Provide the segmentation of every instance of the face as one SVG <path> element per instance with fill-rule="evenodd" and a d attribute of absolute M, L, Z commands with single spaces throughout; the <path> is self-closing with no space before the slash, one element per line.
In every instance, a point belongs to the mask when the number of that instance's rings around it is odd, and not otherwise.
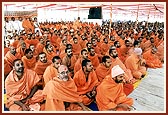
<path fill-rule="evenodd" d="M 53 49 L 52 45 L 49 45 L 47 49 L 49 51 L 53 51 Z"/>
<path fill-rule="evenodd" d="M 68 81 L 69 79 L 68 74 L 69 72 L 67 67 L 62 67 L 64 68 L 60 67 L 58 69 L 59 74 L 59 78 L 64 81 Z"/>
<path fill-rule="evenodd" d="M 64 39 L 63 43 L 66 47 L 67 44 L 67 41 L 65 40 Z"/>
<path fill-rule="evenodd" d="M 154 43 L 154 39 L 150 39 L 151 43 Z"/>
<path fill-rule="evenodd" d="M 87 47 L 87 48 L 91 48 L 92 46 L 92 44 L 90 42 Z"/>
<path fill-rule="evenodd" d="M 12 46 L 10 48 L 10 53 L 14 55 L 16 54 L 16 48 Z"/>
<path fill-rule="evenodd" d="M 26 54 L 26 56 L 29 60 L 30 59 L 33 57 L 33 52 L 31 51 L 30 50 L 28 54 Z"/>
<path fill-rule="evenodd" d="M 152 48 L 151 53 L 154 54 L 158 51 L 157 50 L 156 48 Z"/>
<path fill-rule="evenodd" d="M 93 46 L 96 46 L 96 40 L 93 40 L 92 43 Z"/>
<path fill-rule="evenodd" d="M 42 63 L 46 63 L 47 61 L 47 59 L 46 54 L 41 54 L 40 53 L 39 58 Z"/>
<path fill-rule="evenodd" d="M 95 50 L 93 49 L 90 50 L 90 55 L 93 56 L 95 55 Z"/>
<path fill-rule="evenodd" d="M 127 47 L 131 46 L 130 45 L 129 41 L 128 43 L 127 41 L 125 45 L 127 46 L 125 47 Z"/>
<path fill-rule="evenodd" d="M 61 60 L 60 59 L 56 59 L 58 60 L 54 60 L 56 61 L 53 63 L 55 68 L 58 69 L 58 68 L 61 64 Z"/>
<path fill-rule="evenodd" d="M 76 39 L 74 39 L 74 43 L 77 44 L 78 42 L 78 40 Z"/>
<path fill-rule="evenodd" d="M 117 42 L 116 47 L 119 48 L 120 48 L 120 44 L 121 43 Z"/>
<path fill-rule="evenodd" d="M 17 73 L 23 73 L 24 71 L 24 66 L 22 61 L 20 60 L 19 60 L 15 62 L 14 65 L 14 69 L 16 72 Z"/>
<path fill-rule="evenodd" d="M 106 38 L 104 41 L 104 43 L 108 44 L 106 43 L 108 43 L 108 39 Z"/>
<path fill-rule="evenodd" d="M 109 55 L 112 56 L 114 58 L 118 57 L 118 54 L 116 50 L 112 50 L 112 53 Z"/>
<path fill-rule="evenodd" d="M 91 72 L 93 70 L 93 66 L 91 62 L 88 62 L 86 66 L 86 72 Z"/>
<path fill-rule="evenodd" d="M 70 57 L 73 55 L 72 50 L 73 49 L 68 49 L 67 52 L 67 56 Z"/>
<path fill-rule="evenodd" d="M 115 36 L 113 36 L 109 39 L 112 41 L 115 41 Z"/>
<path fill-rule="evenodd" d="M 82 54 L 82 56 L 84 59 L 88 59 L 88 54 L 85 50 Z"/>
<path fill-rule="evenodd" d="M 102 64 L 104 64 L 106 68 L 110 68 L 112 63 L 111 59 L 106 59 L 106 62 Z"/>
<path fill-rule="evenodd" d="M 22 48 L 26 48 L 26 44 L 24 43 L 21 44 Z"/>
<path fill-rule="evenodd" d="M 33 52 L 35 50 L 34 45 L 32 45 L 29 47 Z"/>
<path fill-rule="evenodd" d="M 116 83 L 122 83 L 124 79 L 124 74 L 122 74 L 117 76 L 114 78 L 114 79 Z"/>

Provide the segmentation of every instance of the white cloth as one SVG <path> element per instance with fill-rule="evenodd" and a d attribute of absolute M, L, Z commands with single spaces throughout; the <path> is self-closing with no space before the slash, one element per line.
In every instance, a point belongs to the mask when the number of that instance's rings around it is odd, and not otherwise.
<path fill-rule="evenodd" d="M 112 78 L 116 77 L 117 76 L 125 73 L 121 68 L 119 65 L 117 65 L 113 67 L 111 72 Z"/>

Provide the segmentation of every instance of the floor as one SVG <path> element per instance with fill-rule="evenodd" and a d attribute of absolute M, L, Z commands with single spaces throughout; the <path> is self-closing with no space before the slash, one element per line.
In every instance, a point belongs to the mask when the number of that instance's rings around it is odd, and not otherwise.
<path fill-rule="evenodd" d="M 134 100 L 134 105 L 133 105 L 136 109 L 136 111 L 146 112 L 150 112 L 154 111 L 159 112 L 165 112 L 166 110 L 166 77 L 164 69 L 166 67 L 164 64 L 162 68 L 152 69 L 148 68 L 148 75 L 143 79 L 142 80 L 138 86 L 129 96 L 130 98 L 131 96 Z"/>

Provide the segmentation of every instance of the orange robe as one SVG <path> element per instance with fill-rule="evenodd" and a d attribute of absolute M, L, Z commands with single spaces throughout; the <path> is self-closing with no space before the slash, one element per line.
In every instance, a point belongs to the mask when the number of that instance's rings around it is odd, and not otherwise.
<path fill-rule="evenodd" d="M 130 48 L 131 47 L 126 47 L 126 45 L 122 45 L 120 48 L 120 52 L 121 54 L 120 58 L 122 62 L 125 62 L 125 59 L 129 56 L 128 52 Z"/>
<path fill-rule="evenodd" d="M 77 87 L 77 91 L 80 95 L 82 98 L 82 103 L 85 105 L 89 105 L 93 100 L 94 99 L 89 99 L 86 95 L 87 92 L 92 91 L 94 87 L 95 87 L 99 84 L 96 74 L 94 70 L 93 71 L 89 73 L 88 80 L 86 80 L 86 77 L 82 69 L 79 70 L 79 71 L 75 73 L 74 78 L 73 78 L 75 83 Z"/>
<path fill-rule="evenodd" d="M 156 54 L 162 62 L 163 60 L 164 62 L 164 41 L 156 48 L 158 49 Z"/>
<path fill-rule="evenodd" d="M 4 50 L 4 57 L 6 54 L 10 49 L 11 48 L 5 47 Z"/>
<path fill-rule="evenodd" d="M 64 56 L 62 60 L 62 64 L 67 66 L 70 71 L 73 71 L 74 69 L 75 62 L 77 61 L 76 57 L 74 55 L 70 58 L 69 58 L 66 56 Z"/>
<path fill-rule="evenodd" d="M 24 55 L 24 51 L 26 51 L 22 49 L 20 45 L 16 50 L 17 53 L 21 55 L 22 58 Z"/>
<path fill-rule="evenodd" d="M 8 51 L 4 58 L 12 68 L 13 66 L 13 61 L 17 59 L 17 58 L 19 58 L 14 55 L 9 52 L 11 51 Z"/>
<path fill-rule="evenodd" d="M 64 102 L 81 102 L 82 100 L 79 95 L 79 93 L 77 93 L 77 88 L 73 80 L 74 79 L 69 78 L 69 80 L 67 81 L 63 81 L 59 79 L 56 77 L 53 78 L 53 79 L 48 82 L 45 86 L 43 90 L 43 94 L 46 98 L 45 109 L 45 111 L 65 111 L 66 109 L 64 105 Z M 81 109 L 79 106 L 77 109 L 81 110 Z"/>
<path fill-rule="evenodd" d="M 86 40 L 82 41 L 84 40 L 80 40 L 79 42 L 82 50 L 83 49 L 86 48 L 86 45 L 88 41 Z"/>
<path fill-rule="evenodd" d="M 88 60 L 89 58 L 92 63 L 94 69 L 96 69 L 99 64 L 100 64 L 99 59 L 97 54 L 93 55 L 95 56 L 88 55 Z"/>
<path fill-rule="evenodd" d="M 111 74 L 111 66 L 110 68 L 106 68 L 101 62 L 98 67 L 97 67 L 95 71 L 98 79 L 100 83 L 101 82 L 102 82 L 105 77 L 106 76 L 110 74 Z"/>
<path fill-rule="evenodd" d="M 54 64 L 52 64 L 48 66 L 45 70 L 43 75 L 44 83 L 45 84 L 55 77 L 56 77 L 58 73 L 57 69 L 52 65 Z"/>
<path fill-rule="evenodd" d="M 4 79 L 6 79 L 7 75 L 11 72 L 12 68 L 8 63 L 5 58 L 4 61 Z"/>
<path fill-rule="evenodd" d="M 45 62 L 47 63 L 42 63 L 42 62 L 38 60 L 38 61 L 35 66 L 34 71 L 40 76 L 41 76 L 45 73 L 44 72 L 49 65 L 51 65 L 52 62 L 50 61 Z"/>
<path fill-rule="evenodd" d="M 82 68 L 82 62 L 83 58 L 82 57 L 78 58 L 78 59 L 75 64 L 74 67 L 74 74 Z"/>
<path fill-rule="evenodd" d="M 52 60 L 53 57 L 56 56 L 56 52 L 52 51 L 53 52 L 48 52 L 45 48 L 44 46 L 43 52 L 45 52 L 47 56 L 47 60 Z"/>
<path fill-rule="evenodd" d="M 62 44 L 60 47 L 59 52 L 60 54 L 59 55 L 61 59 L 66 55 L 65 50 L 66 48 L 67 47 Z"/>
<path fill-rule="evenodd" d="M 16 49 L 18 44 L 19 44 L 19 40 L 15 40 L 11 45 L 15 47 Z"/>
<path fill-rule="evenodd" d="M 43 50 L 45 46 L 43 44 L 39 43 L 38 43 L 36 47 L 36 50 L 38 54 L 42 52 L 43 52 Z"/>
<path fill-rule="evenodd" d="M 142 48 L 143 52 L 145 52 L 152 48 L 153 46 L 150 41 L 151 40 L 149 40 L 145 42 L 141 48 Z"/>
<path fill-rule="evenodd" d="M 109 75 L 105 77 L 101 84 L 97 87 L 97 91 L 96 100 L 98 107 L 99 111 L 106 111 L 112 109 L 113 109 L 119 104 L 126 104 L 130 106 L 133 105 L 133 99 L 131 98 L 127 98 L 123 90 L 123 84 L 121 83 L 118 84 L 112 79 L 111 75 Z M 118 109 L 116 110 L 118 111 L 125 111 L 121 108 L 120 108 Z"/>
<path fill-rule="evenodd" d="M 112 62 L 112 67 L 116 66 L 117 65 L 118 65 L 123 69 L 125 73 L 124 74 L 124 80 L 128 82 L 129 83 L 124 83 L 123 85 L 123 89 L 125 94 L 128 95 L 132 92 L 134 88 L 133 83 L 135 83 L 136 82 L 135 77 L 134 79 L 130 69 L 127 69 L 126 67 L 121 60 L 117 57 L 118 58 L 113 59 L 115 58 L 111 58 Z"/>
<path fill-rule="evenodd" d="M 124 77 L 126 81 L 129 81 L 133 79 L 133 77 L 130 69 L 127 69 L 123 62 L 117 57 L 118 58 L 113 59 L 115 58 L 112 58 L 112 67 L 116 66 L 117 65 L 118 65 L 123 69 L 125 73 Z"/>
<path fill-rule="evenodd" d="M 162 67 L 162 63 L 159 59 L 159 58 L 156 54 L 152 54 L 151 51 L 151 49 L 149 50 L 144 53 L 143 52 L 143 57 L 146 61 L 146 65 L 151 68 L 161 68 Z"/>
<path fill-rule="evenodd" d="M 103 55 L 107 54 L 106 53 L 109 49 L 109 45 L 105 43 L 102 43 L 101 48 L 101 54 Z"/>
<path fill-rule="evenodd" d="M 33 32 L 34 34 L 34 27 L 28 19 L 27 20 L 23 20 L 22 25 L 25 30 L 26 33 Z"/>
<path fill-rule="evenodd" d="M 34 57 L 33 57 L 30 59 L 28 59 L 25 55 L 24 57 L 23 55 L 22 60 L 24 64 L 24 67 L 28 69 L 32 69 L 33 70 L 35 66 L 36 62 L 36 58 Z"/>
<path fill-rule="evenodd" d="M 79 57 L 81 50 L 82 49 L 79 43 L 78 44 L 74 44 L 73 42 L 72 47 L 72 51 L 74 56 L 75 55 L 77 59 Z"/>
<path fill-rule="evenodd" d="M 25 69 L 24 72 L 23 76 L 19 81 L 16 74 L 15 75 L 15 71 L 11 71 L 9 75 L 7 77 L 5 81 L 5 85 L 7 100 L 6 107 L 9 108 L 10 111 L 20 111 L 22 110 L 20 106 L 15 104 L 14 105 L 14 101 L 22 100 L 23 99 L 27 97 L 30 93 L 32 88 L 38 83 L 40 79 L 37 74 L 33 71 L 28 69 Z M 39 90 L 33 95 L 33 97 L 26 101 L 28 102 L 25 103 L 29 104 L 32 104 L 40 102 L 44 101 L 43 100 L 42 92 L 43 91 Z"/>
<path fill-rule="evenodd" d="M 130 55 L 125 61 L 125 65 L 127 69 L 130 69 L 133 76 L 134 77 L 139 79 L 140 77 L 141 79 L 141 76 L 146 74 L 146 67 L 140 65 L 139 60 L 136 54 L 135 55 L 134 53 Z"/>

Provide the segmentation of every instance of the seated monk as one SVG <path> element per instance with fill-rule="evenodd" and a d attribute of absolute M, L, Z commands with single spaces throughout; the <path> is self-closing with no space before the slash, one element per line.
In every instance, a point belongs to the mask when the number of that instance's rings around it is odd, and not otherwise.
<path fill-rule="evenodd" d="M 25 42 L 23 41 L 18 42 L 21 43 L 18 45 L 20 45 L 16 50 L 16 52 L 20 54 L 22 58 L 24 56 L 26 48 L 27 47 Z"/>
<path fill-rule="evenodd" d="M 56 52 L 54 52 L 53 47 L 51 44 L 46 44 L 43 50 L 43 53 L 44 51 L 47 55 L 47 59 L 50 60 L 52 60 L 53 57 L 56 56 Z"/>
<path fill-rule="evenodd" d="M 96 94 L 96 88 L 99 83 L 95 72 L 93 69 L 93 66 L 90 60 L 84 59 L 82 62 L 82 68 L 78 71 L 75 73 L 74 78 L 73 78 L 75 83 L 77 87 L 77 91 L 80 95 L 82 98 L 82 103 L 84 103 L 84 105 L 88 105 L 95 100 L 94 99 L 94 98 Z"/>
<path fill-rule="evenodd" d="M 4 58 L 4 63 L 5 67 L 4 65 L 4 70 L 5 78 L 13 68 L 13 62 L 16 58 L 17 59 L 21 58 L 20 53 L 19 55 L 16 51 L 16 48 L 12 46 L 10 46 L 10 51 L 8 51 Z"/>
<path fill-rule="evenodd" d="M 99 111 L 130 111 L 133 104 L 133 99 L 131 98 L 127 98 L 123 90 L 123 85 L 122 83 L 124 79 L 124 71 L 117 65 L 112 68 L 111 73 L 110 75 L 106 76 L 99 86 L 98 85 L 96 92 L 97 90 L 96 100 L 98 107 Z"/>
<path fill-rule="evenodd" d="M 163 64 L 164 61 L 164 41 L 157 47 L 157 51 L 156 55 L 157 55 Z"/>
<path fill-rule="evenodd" d="M 78 58 L 78 57 L 82 48 L 81 47 L 78 41 L 77 37 L 73 37 L 73 41 L 72 46 L 73 46 L 72 50 L 73 54 L 76 58 L 77 60 Z"/>
<path fill-rule="evenodd" d="M 154 47 L 153 48 L 143 53 L 143 57 L 146 61 L 146 63 L 147 67 L 152 68 L 161 68 L 162 67 L 162 63 L 160 59 L 159 61 L 159 57 L 156 55 L 157 49 L 158 48 Z"/>
<path fill-rule="evenodd" d="M 44 81 L 44 85 L 49 81 L 56 76 L 57 76 L 58 72 L 57 70 L 61 63 L 61 58 L 58 56 L 54 56 L 52 60 L 52 64 L 47 67 L 44 72 L 43 77 Z"/>
<path fill-rule="evenodd" d="M 46 84 L 43 91 L 43 95 L 44 95 L 46 100 L 45 107 L 45 111 L 63 111 L 67 110 L 72 111 L 78 111 L 83 109 L 86 110 L 85 106 L 81 103 L 82 101 L 81 97 L 80 97 L 78 92 L 77 94 L 77 88 L 72 78 L 68 76 L 68 68 L 64 65 L 60 65 L 58 69 L 58 73 L 57 76 L 56 76 Z"/>
<path fill-rule="evenodd" d="M 125 64 L 126 68 L 130 69 L 132 74 L 134 78 L 139 79 L 143 78 L 146 74 L 146 70 L 145 63 L 146 63 L 144 59 L 142 59 L 142 54 L 141 56 L 142 52 L 142 49 L 140 48 L 134 48 L 134 53 L 133 53 L 125 60 Z"/>
<path fill-rule="evenodd" d="M 120 55 L 120 60 L 124 63 L 126 58 L 129 56 L 128 50 L 129 51 L 131 47 L 130 48 L 130 44 L 129 40 L 125 40 L 125 44 L 123 45 L 121 45 L 120 49 L 121 57 Z"/>
<path fill-rule="evenodd" d="M 38 85 L 36 85 L 39 81 L 40 79 L 36 73 L 34 71 L 24 68 L 24 64 L 23 63 L 20 59 L 16 59 L 14 62 L 14 66 L 13 69 L 7 77 L 5 81 L 5 86 L 7 99 L 6 108 L 7 108 L 11 111 L 30 111 L 32 106 L 35 104 L 39 106 L 38 111 L 40 108 L 41 103 L 42 105 L 43 100 L 42 91 L 40 90 L 38 90 Z"/>
<path fill-rule="evenodd" d="M 98 67 L 97 67 L 95 71 L 99 82 L 102 82 L 105 76 L 109 75 L 111 72 L 111 66 L 112 62 L 109 56 L 103 56 L 102 60 L 102 64 L 101 62 Z"/>
<path fill-rule="evenodd" d="M 44 82 L 43 77 L 44 72 L 49 65 L 51 65 L 52 62 L 49 60 L 47 60 L 46 53 L 42 52 L 41 52 L 38 57 L 38 60 L 35 66 L 34 71 L 38 74 L 41 79 L 41 85 L 44 86 Z"/>
<path fill-rule="evenodd" d="M 74 66 L 76 62 L 77 61 L 76 56 L 74 56 L 71 48 L 66 48 L 65 51 L 66 55 L 64 56 L 62 60 L 62 64 L 67 66 L 70 73 L 70 76 L 73 77 L 74 75 Z"/>
<path fill-rule="evenodd" d="M 34 70 L 34 69 L 36 62 L 36 57 L 33 56 L 33 53 L 31 49 L 26 49 L 25 52 L 25 56 L 22 57 L 22 60 L 24 64 L 24 66 L 26 69 L 30 69 Z"/>
<path fill-rule="evenodd" d="M 91 60 L 91 61 L 93 65 L 94 71 L 96 69 L 99 64 L 100 64 L 98 55 L 96 54 L 94 48 L 89 48 L 88 50 L 89 52 L 88 59 Z"/>
<path fill-rule="evenodd" d="M 40 37 L 39 42 L 36 46 L 36 50 L 38 54 L 42 52 L 43 52 L 44 46 L 45 48 L 45 43 L 43 38 L 41 38 Z"/>
<path fill-rule="evenodd" d="M 82 49 L 81 51 L 81 55 L 76 62 L 74 66 L 74 74 L 82 68 L 81 63 L 82 65 L 82 61 L 85 59 L 88 59 L 88 51 L 86 49 Z"/>
<path fill-rule="evenodd" d="M 123 69 L 125 73 L 124 74 L 124 78 L 126 82 L 132 84 L 136 82 L 135 78 L 133 78 L 132 74 L 130 69 L 126 68 L 126 67 L 122 61 L 118 58 L 118 53 L 115 46 L 112 46 L 110 50 L 109 49 L 109 54 L 111 58 L 112 62 L 112 67 L 118 65 Z"/>

